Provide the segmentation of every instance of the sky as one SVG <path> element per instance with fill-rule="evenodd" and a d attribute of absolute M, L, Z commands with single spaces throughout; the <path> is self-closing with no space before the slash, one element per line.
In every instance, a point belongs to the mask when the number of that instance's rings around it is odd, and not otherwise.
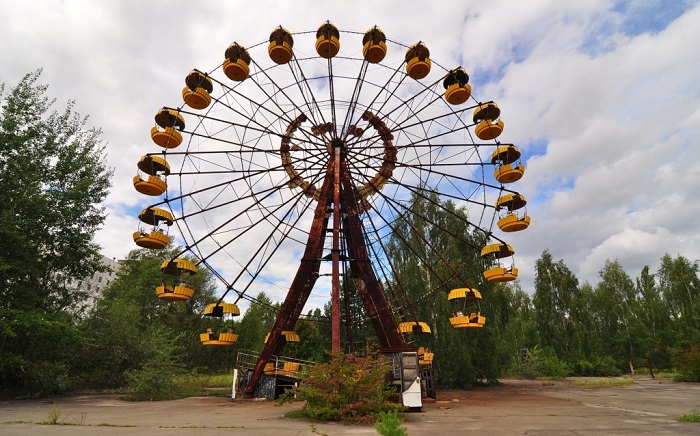
<path fill-rule="evenodd" d="M 73 99 L 77 113 L 89 116 L 88 125 L 101 128 L 108 155 L 107 162 L 114 171 L 113 187 L 105 205 L 108 216 L 104 227 L 95 237 L 105 256 L 119 259 L 135 248 L 130 235 L 139 226 L 135 214 L 145 203 L 131 185 L 138 159 L 153 147 L 149 135 L 155 110 L 179 97 L 185 74 L 194 67 L 205 69 L 221 64 L 224 49 L 234 40 L 250 45 L 267 40 L 270 31 L 280 24 L 293 31 L 313 31 L 328 19 L 340 29 L 362 32 L 378 24 L 390 39 L 410 45 L 419 39 L 429 45 L 432 59 L 443 65 L 462 65 L 470 73 L 472 86 L 500 106 L 506 125 L 503 136 L 520 148 L 527 171 L 517 188 L 528 200 L 531 228 L 508 237 L 508 242 L 515 248 L 522 289 L 533 292 L 536 261 L 545 249 L 566 264 L 581 281 L 595 285 L 606 260 L 618 260 L 633 280 L 646 264 L 655 272 L 664 253 L 700 260 L 700 202 L 696 196 L 700 183 L 700 49 L 700 4 L 696 1 L 561 1 L 555 0 L 507 1 L 390 1 L 356 0 L 352 2 L 277 1 L 115 1 L 0 0 L 0 81 L 11 87 L 27 73 L 43 68 L 41 82 L 49 85 L 49 96 L 57 99 L 57 108 Z M 272 294 L 275 301 L 284 298 L 280 292 Z"/>

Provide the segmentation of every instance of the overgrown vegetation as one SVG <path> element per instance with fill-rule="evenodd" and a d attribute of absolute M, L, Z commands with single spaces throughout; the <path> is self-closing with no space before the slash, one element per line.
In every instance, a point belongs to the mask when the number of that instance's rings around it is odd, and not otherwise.
<path fill-rule="evenodd" d="M 390 412 L 381 412 L 375 426 L 375 428 L 381 436 L 407 436 L 407 429 L 404 427 L 400 427 L 403 421 L 396 411 Z"/>
<path fill-rule="evenodd" d="M 696 382 L 700 381 L 700 344 L 684 349 L 675 351 L 674 356 L 676 367 L 676 381 L 685 381 Z"/>
<path fill-rule="evenodd" d="M 46 97 L 47 86 L 38 83 L 41 74 L 41 70 L 26 75 L 17 85 L 6 93 L 4 84 L 0 86 L 0 227 L 0 396 L 48 395 L 63 392 L 71 388 L 72 373 L 78 354 L 85 343 L 76 328 L 87 302 L 88 290 L 74 285 L 101 269 L 99 248 L 91 239 L 106 217 L 102 203 L 108 192 L 112 173 L 105 163 L 105 148 L 99 139 L 100 130 L 86 128 L 86 119 L 73 111 L 73 102 L 69 102 L 63 111 L 53 110 L 54 101 Z"/>
<path fill-rule="evenodd" d="M 615 378 L 611 379 L 602 379 L 580 380 L 575 380 L 571 383 L 575 386 L 589 386 L 594 387 L 617 386 L 621 386 L 632 385 L 636 384 L 635 380 L 630 378 Z"/>
<path fill-rule="evenodd" d="M 682 422 L 700 423 L 700 411 L 691 411 L 690 413 L 686 414 L 684 414 L 676 418 L 677 421 Z"/>
<path fill-rule="evenodd" d="M 392 400 L 396 395 L 395 389 L 385 381 L 387 368 L 379 357 L 357 357 L 340 352 L 334 355 L 330 362 L 309 367 L 302 377 L 302 383 L 282 395 L 279 400 L 280 403 L 300 401 L 304 401 L 300 416 L 313 420 L 328 421 L 339 421 L 351 423 L 366 423 L 375 422 L 383 412 L 395 413 L 404 407 Z"/>

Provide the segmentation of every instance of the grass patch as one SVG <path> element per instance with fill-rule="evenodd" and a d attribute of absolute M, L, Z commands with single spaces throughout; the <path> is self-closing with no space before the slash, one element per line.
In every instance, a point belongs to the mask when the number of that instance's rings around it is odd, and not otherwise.
<path fill-rule="evenodd" d="M 684 422 L 700 423 L 700 411 L 691 411 L 690 413 L 681 415 L 681 416 L 674 418 L 677 420 L 675 421 Z"/>
<path fill-rule="evenodd" d="M 128 401 L 153 401 L 170 400 L 191 397 L 228 397 L 231 395 L 232 379 L 232 374 L 202 374 L 192 373 L 173 376 L 164 388 L 153 392 L 132 392 L 121 399 Z"/>
<path fill-rule="evenodd" d="M 614 386 L 618 386 L 633 385 L 637 383 L 634 380 L 629 378 L 622 378 L 620 379 L 605 379 L 583 380 L 576 380 L 572 381 L 572 385 L 577 386 L 589 386 L 593 387 Z"/>

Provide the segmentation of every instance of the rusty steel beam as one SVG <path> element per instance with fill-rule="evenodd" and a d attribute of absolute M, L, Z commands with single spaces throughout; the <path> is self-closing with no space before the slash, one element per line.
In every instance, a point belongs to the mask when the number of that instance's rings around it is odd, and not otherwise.
<path fill-rule="evenodd" d="M 326 212 L 330 199 L 333 167 L 329 165 L 321 192 L 320 199 L 315 209 L 313 222 L 309 234 L 305 251 L 298 270 L 293 280 L 286 298 L 281 307 L 275 322 L 249 382 L 245 389 L 245 394 L 249 396 L 253 394 L 256 385 L 264 370 L 265 365 L 273 355 L 278 355 L 284 345 L 284 340 L 281 339 L 282 331 L 293 329 L 300 315 L 318 277 L 323 250 L 325 232 L 327 223 Z"/>
<path fill-rule="evenodd" d="M 331 351 L 333 356 L 341 350 L 340 326 L 341 322 L 340 315 L 340 223 L 341 215 L 340 210 L 341 186 L 340 182 L 341 152 L 342 145 L 338 143 L 334 143 L 332 152 L 333 154 L 333 215 L 332 248 L 331 256 L 332 264 L 332 270 L 331 275 L 332 279 L 331 300 Z"/>
<path fill-rule="evenodd" d="M 361 299 L 382 347 L 404 347 L 404 339 L 399 331 L 398 326 L 373 269 L 371 263 L 365 242 L 358 210 L 358 200 L 346 165 L 343 160 L 341 167 L 340 177 L 343 188 L 342 202 L 346 215 L 344 229 L 346 233 L 347 246 L 351 273 Z"/>

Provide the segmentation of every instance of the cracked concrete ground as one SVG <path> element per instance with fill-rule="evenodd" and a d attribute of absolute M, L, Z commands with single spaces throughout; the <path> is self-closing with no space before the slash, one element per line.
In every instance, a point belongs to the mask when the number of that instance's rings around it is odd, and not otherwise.
<path fill-rule="evenodd" d="M 504 380 L 502 386 L 464 391 L 439 391 L 437 400 L 424 403 L 423 412 L 404 414 L 404 423 L 409 435 L 477 434 L 484 435 L 589 435 L 700 434 L 700 424 L 676 422 L 674 418 L 682 414 L 700 410 L 700 384 L 675 383 L 665 380 L 637 379 L 634 385 L 611 387 L 576 386 L 569 380 L 555 382 Z M 300 404 L 277 405 L 268 401 L 235 400 L 219 397 L 202 397 L 160 402 L 127 402 L 120 400 L 118 395 L 89 395 L 48 399 L 0 402 L 0 434 L 15 435 L 137 435 L 186 435 L 253 434 L 257 436 L 274 435 L 377 435 L 373 427 L 325 423 L 317 423 L 285 418 L 287 412 L 301 408 Z M 39 424 L 53 413 L 60 412 L 59 425 Z"/>

